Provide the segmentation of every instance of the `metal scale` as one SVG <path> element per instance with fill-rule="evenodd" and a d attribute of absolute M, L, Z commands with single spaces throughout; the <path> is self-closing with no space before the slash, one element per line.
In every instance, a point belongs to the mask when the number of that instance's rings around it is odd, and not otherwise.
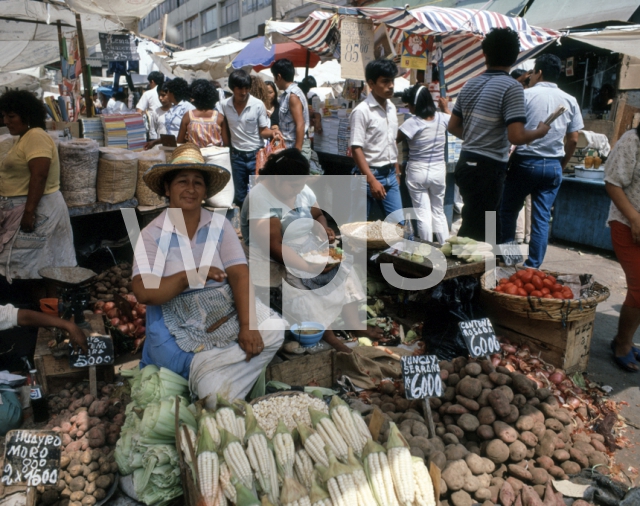
<path fill-rule="evenodd" d="M 90 329 L 90 325 L 86 320 L 84 316 L 84 310 L 88 307 L 88 303 L 90 299 L 90 293 L 89 288 L 97 274 L 91 270 L 79 267 L 47 267 L 39 270 L 39 275 L 56 286 L 59 298 L 59 310 L 61 318 L 68 320 L 73 320 L 75 324 L 84 329 Z"/>

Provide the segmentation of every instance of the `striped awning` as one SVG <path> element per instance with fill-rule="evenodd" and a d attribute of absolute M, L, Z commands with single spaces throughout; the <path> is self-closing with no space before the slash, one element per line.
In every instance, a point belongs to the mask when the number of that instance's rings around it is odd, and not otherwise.
<path fill-rule="evenodd" d="M 561 36 L 560 32 L 530 26 L 524 18 L 512 17 L 487 11 L 433 7 L 422 7 L 414 9 L 366 7 L 341 9 L 339 14 L 317 11 L 301 23 L 275 23 L 271 28 L 267 22 L 267 31 L 277 32 L 316 52 L 322 56 L 330 56 L 330 39 L 332 35 L 332 28 L 337 27 L 341 16 L 350 15 L 365 17 L 387 26 L 391 39 L 395 42 L 400 42 L 404 32 L 420 34 L 441 36 L 444 68 L 447 91 L 450 96 L 455 96 L 467 80 L 482 73 L 485 67 L 481 46 L 482 39 L 492 28 L 509 27 L 518 32 L 520 38 L 521 52 L 518 58 L 518 63 L 532 57 Z"/>

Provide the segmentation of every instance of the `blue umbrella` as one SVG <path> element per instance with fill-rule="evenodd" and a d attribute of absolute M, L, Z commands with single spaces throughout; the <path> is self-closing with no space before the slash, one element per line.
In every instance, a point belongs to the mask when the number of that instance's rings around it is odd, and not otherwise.
<path fill-rule="evenodd" d="M 289 59 L 295 67 L 315 67 L 319 61 L 318 55 L 310 51 L 299 44 L 292 42 L 277 44 L 273 44 L 269 50 L 264 47 L 264 37 L 257 37 L 249 42 L 249 43 L 236 57 L 231 64 L 233 68 L 238 69 L 249 66 L 254 68 L 257 71 L 270 67 L 276 60 L 284 58 Z"/>

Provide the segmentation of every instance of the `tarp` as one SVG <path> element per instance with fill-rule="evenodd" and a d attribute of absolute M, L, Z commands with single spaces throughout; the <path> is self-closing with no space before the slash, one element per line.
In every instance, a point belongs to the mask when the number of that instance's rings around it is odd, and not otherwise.
<path fill-rule="evenodd" d="M 467 80 L 483 72 L 485 68 L 484 58 L 481 49 L 482 38 L 494 27 L 510 27 L 518 32 L 522 50 L 516 63 L 529 59 L 560 37 L 560 33 L 553 30 L 533 27 L 524 19 L 505 16 L 494 12 L 465 9 L 456 9 L 433 7 L 423 7 L 415 9 L 365 7 L 341 9 L 344 14 L 364 16 L 388 27 L 391 40 L 395 43 L 401 42 L 404 32 L 426 35 L 441 36 L 445 76 L 448 95 L 455 96 Z M 323 56 L 331 56 L 330 38 L 338 22 L 338 15 L 316 11 L 300 24 L 267 22 L 266 34 L 276 31 Z"/>
<path fill-rule="evenodd" d="M 171 58 L 154 58 L 154 60 L 160 67 L 161 72 L 165 66 L 174 76 L 184 78 L 188 80 L 195 78 L 211 78 L 216 79 L 227 75 L 226 66 L 231 63 L 238 53 L 248 45 L 248 43 L 240 41 L 232 37 L 225 37 L 217 41 L 213 44 L 207 47 L 202 47 L 174 53 Z"/>
<path fill-rule="evenodd" d="M 529 0 L 437 0 L 437 6 L 443 8 L 460 8 L 482 10 L 487 10 L 510 16 L 517 16 L 527 4 Z M 398 0 L 383 0 L 376 3 L 376 7 L 394 7 L 398 5 Z M 411 9 L 425 4 L 424 0 L 406 0 L 401 3 L 408 5 Z M 435 6 L 436 2 L 429 2 L 431 4 Z"/>
<path fill-rule="evenodd" d="M 251 67 L 258 71 L 271 66 L 276 60 L 285 58 L 291 61 L 295 67 L 299 67 L 306 66 L 307 57 L 309 60 L 309 68 L 314 67 L 319 63 L 319 58 L 316 53 L 312 53 L 306 48 L 294 42 L 290 42 L 271 44 L 267 49 L 264 42 L 265 37 L 257 37 L 249 41 L 249 43 L 234 59 L 231 66 L 236 69 L 240 69 L 244 67 Z"/>
<path fill-rule="evenodd" d="M 145 16 L 158 5 L 165 0 L 103 0 L 99 1 L 91 0 L 65 0 L 65 3 L 76 12 L 86 14 L 90 14 L 103 16 L 120 25 L 121 27 L 134 32 L 138 32 L 138 21 Z"/>
<path fill-rule="evenodd" d="M 76 25 L 75 14 L 66 7 L 36 1 L 20 0 L 2 0 L 0 4 L 0 27 L 0 42 L 2 49 L 0 53 L 0 72 L 8 72 L 51 63 L 59 60 L 59 48 L 56 22 L 60 21 L 62 25 L 62 33 L 70 35 L 76 33 Z M 99 41 L 98 32 L 112 32 L 117 31 L 122 27 L 97 15 L 82 14 L 81 19 L 86 46 L 96 45 Z"/>
<path fill-rule="evenodd" d="M 568 37 L 588 44 L 615 52 L 635 57 L 640 59 L 640 24 L 626 27 L 608 27 L 604 29 L 595 31 L 575 32 L 570 32 Z"/>
<path fill-rule="evenodd" d="M 555 29 L 559 29 L 613 21 L 628 21 L 634 13 L 640 6 L 640 0 L 616 0 L 612 1 L 594 0 L 535 0 L 524 16 L 529 23 L 538 26 L 543 26 Z"/>

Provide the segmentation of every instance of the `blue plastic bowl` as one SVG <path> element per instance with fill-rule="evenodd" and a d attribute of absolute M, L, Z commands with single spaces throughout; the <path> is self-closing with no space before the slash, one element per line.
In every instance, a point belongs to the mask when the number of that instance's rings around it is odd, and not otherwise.
<path fill-rule="evenodd" d="M 325 332 L 325 328 L 322 324 L 315 322 L 302 322 L 300 325 L 296 324 L 292 325 L 290 329 L 294 339 L 299 342 L 301 346 L 306 347 L 312 347 L 316 345 L 320 340 Z M 318 332 L 313 334 L 303 335 L 299 335 L 296 331 L 300 328 L 305 329 L 309 328 L 318 329 Z"/>

